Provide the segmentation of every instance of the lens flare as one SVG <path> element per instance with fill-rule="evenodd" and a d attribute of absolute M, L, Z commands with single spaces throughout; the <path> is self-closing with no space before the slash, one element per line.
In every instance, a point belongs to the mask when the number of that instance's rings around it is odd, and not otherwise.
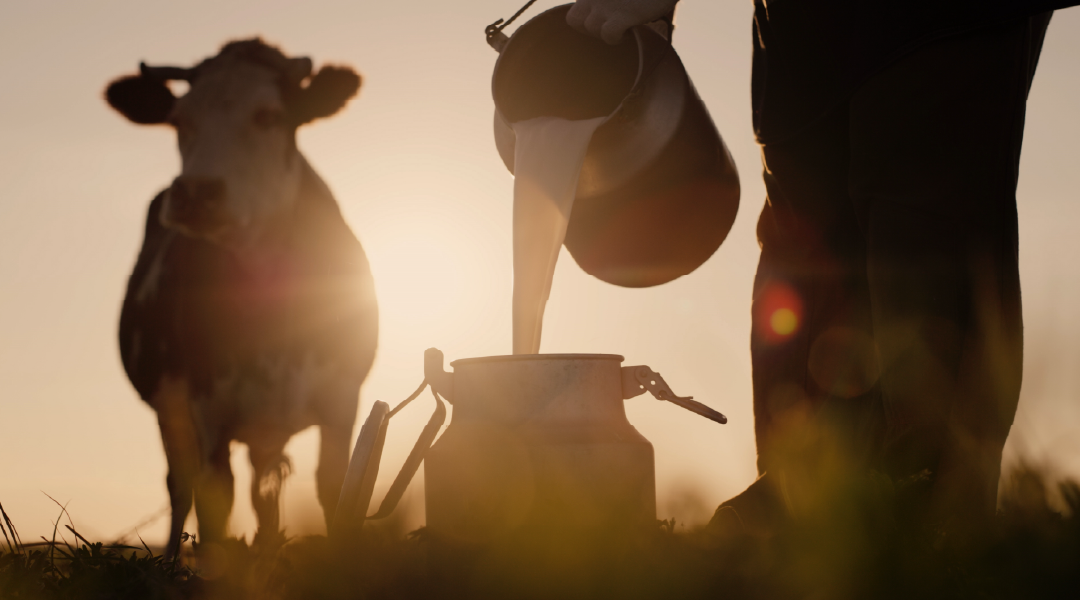
<path fill-rule="evenodd" d="M 787 336 L 794 332 L 798 326 L 798 318 L 793 310 L 789 308 L 781 308 L 774 311 L 770 318 L 770 326 L 773 333 L 782 336 Z"/>
<path fill-rule="evenodd" d="M 755 299 L 755 331 L 769 342 L 776 343 L 785 341 L 798 332 L 802 325 L 803 317 L 803 304 L 800 297 L 791 286 L 781 282 L 770 282 L 762 288 Z"/>

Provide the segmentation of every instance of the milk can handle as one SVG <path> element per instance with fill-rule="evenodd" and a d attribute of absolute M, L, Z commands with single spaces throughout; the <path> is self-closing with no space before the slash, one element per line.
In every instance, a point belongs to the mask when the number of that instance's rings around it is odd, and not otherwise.
<path fill-rule="evenodd" d="M 384 402 L 376 401 L 373 406 L 359 433 L 340 493 L 330 532 L 331 536 L 337 537 L 362 526 L 371 497 L 378 472 L 388 421 L 389 406 Z"/>
<path fill-rule="evenodd" d="M 726 416 L 695 400 L 691 397 L 682 397 L 676 396 L 661 375 L 647 366 L 640 365 L 622 367 L 622 386 L 624 399 L 629 399 L 649 391 L 658 400 L 671 402 L 704 417 L 721 424 L 727 424 Z"/>
<path fill-rule="evenodd" d="M 416 391 L 391 411 L 385 402 L 376 401 L 358 436 L 342 487 L 334 517 L 332 535 L 339 536 L 357 529 L 368 519 L 380 519 L 390 515 L 398 504 L 445 421 L 447 409 L 433 386 L 432 393 L 436 401 L 436 409 L 418 439 L 375 514 L 367 515 L 375 482 L 378 474 L 382 451 L 390 418 L 418 396 L 429 385 L 426 379 Z"/>
<path fill-rule="evenodd" d="M 446 409 L 437 392 L 432 388 L 432 393 L 436 401 L 436 409 L 422 431 L 410 453 L 375 514 L 368 516 L 367 519 L 381 519 L 390 515 L 396 507 L 417 471 L 427 452 L 432 445 L 446 419 Z"/>

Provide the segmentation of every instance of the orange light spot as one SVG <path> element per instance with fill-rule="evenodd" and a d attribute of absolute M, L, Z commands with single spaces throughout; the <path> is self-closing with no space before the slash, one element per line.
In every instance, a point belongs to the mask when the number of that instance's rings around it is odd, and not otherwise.
<path fill-rule="evenodd" d="M 783 282 L 773 281 L 760 291 L 758 296 L 755 300 L 755 328 L 766 341 L 773 343 L 779 343 L 789 339 L 801 328 L 803 313 L 803 304 L 802 300 L 792 287 Z"/>
<path fill-rule="evenodd" d="M 779 308 L 773 312 L 770 318 L 770 326 L 773 332 L 781 336 L 787 336 L 794 332 L 798 326 L 798 318 L 794 311 L 790 308 Z"/>

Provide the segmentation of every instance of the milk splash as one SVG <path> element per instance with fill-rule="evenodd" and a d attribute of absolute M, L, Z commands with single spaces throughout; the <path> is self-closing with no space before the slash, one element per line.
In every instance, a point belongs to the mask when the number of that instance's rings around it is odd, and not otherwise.
<path fill-rule="evenodd" d="M 552 117 L 539 117 L 512 124 L 515 134 L 513 236 L 513 354 L 538 354 L 539 350 L 544 310 L 549 297 L 556 264 L 574 202 L 579 173 L 592 135 L 607 117 L 575 121 Z"/>

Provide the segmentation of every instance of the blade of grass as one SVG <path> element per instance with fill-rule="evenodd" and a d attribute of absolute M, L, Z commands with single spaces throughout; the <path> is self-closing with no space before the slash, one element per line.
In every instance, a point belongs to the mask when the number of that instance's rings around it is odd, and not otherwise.
<path fill-rule="evenodd" d="M 63 508 L 60 514 L 54 524 L 52 539 L 50 547 L 50 563 L 55 570 L 55 565 L 54 554 L 56 547 L 56 537 L 58 530 L 59 522 L 63 515 L 64 511 Z"/>
<path fill-rule="evenodd" d="M 61 505 L 57 500 L 53 498 L 48 494 L 43 491 L 41 492 L 55 503 L 62 508 L 62 515 L 66 514 L 69 520 L 69 526 L 74 527 L 73 521 L 71 515 L 69 511 L 67 511 L 66 507 L 70 502 Z"/>
<path fill-rule="evenodd" d="M 38 542 L 34 542 L 23 544 L 23 548 L 31 548 L 43 546 L 49 546 L 53 544 L 53 542 L 51 542 L 47 539 L 42 536 L 41 539 L 44 541 Z"/>
<path fill-rule="evenodd" d="M 0 532 L 2 532 L 10 552 L 15 554 L 14 548 L 9 538 L 5 527 L 2 521 L 0 521 Z"/>
<path fill-rule="evenodd" d="M 10 530 L 15 549 L 21 551 L 22 545 L 21 539 L 13 525 L 8 515 L 4 510 L 1 503 L 0 506 L 0 515 L 2 515 L 3 520 L 6 524 L 7 529 Z M 12 541 L 10 539 L 8 542 L 10 549 Z M 5 531 L 5 539 L 7 539 L 7 534 Z"/>
<path fill-rule="evenodd" d="M 92 545 L 90 541 L 77 532 L 73 527 L 69 525 L 64 526 L 69 530 L 80 540 L 84 542 L 88 546 Z"/>
<path fill-rule="evenodd" d="M 3 522 L 3 520 L 0 520 L 0 532 L 2 532 L 9 549 L 9 552 L 15 553 L 14 547 L 8 535 L 6 527 Z M 0 512 L 3 511 L 1 503 L 0 505 Z M 6 513 L 4 515 L 6 518 Z"/>
<path fill-rule="evenodd" d="M 74 557 L 70 554 L 61 549 L 57 549 L 63 559 L 70 560 Z M 47 539 L 42 536 L 41 535 L 41 539 L 45 542 L 42 544 L 34 544 L 37 545 L 48 545 L 52 547 L 56 546 L 55 542 L 51 542 Z M 58 571 L 55 566 L 53 562 L 50 563 L 50 568 Z"/>
<path fill-rule="evenodd" d="M 150 549 L 136 529 L 136 534 L 139 538 L 139 539 L 142 544 L 144 549 L 147 551 L 148 555 L 151 559 L 154 558 L 154 554 Z"/>

